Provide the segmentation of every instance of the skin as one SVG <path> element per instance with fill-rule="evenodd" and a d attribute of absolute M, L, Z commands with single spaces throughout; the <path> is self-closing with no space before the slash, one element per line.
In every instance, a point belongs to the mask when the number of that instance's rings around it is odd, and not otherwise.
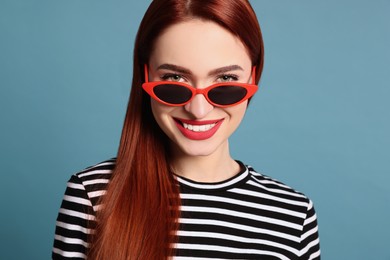
<path fill-rule="evenodd" d="M 152 98 L 151 102 L 152 112 L 157 122 L 161 128 L 171 140 L 171 148 L 173 156 L 173 163 L 172 167 L 175 173 L 184 177 L 201 182 L 214 182 L 226 180 L 239 172 L 239 165 L 230 156 L 228 139 L 237 128 L 244 116 L 247 106 L 247 101 L 231 107 L 225 108 L 215 107 L 208 102 L 203 95 L 199 94 L 189 103 L 181 107 L 173 107 L 161 104 Z M 157 39 L 149 63 L 149 81 L 156 81 L 166 80 L 184 82 L 196 88 L 204 88 L 212 84 L 226 81 L 251 82 L 251 60 L 242 42 L 227 30 L 213 22 L 195 19 L 174 25 L 165 30 Z M 210 120 L 220 122 L 220 126 L 213 136 L 204 140 L 195 140 L 188 138 L 179 130 L 174 118 L 189 120 L 202 121 Z"/>

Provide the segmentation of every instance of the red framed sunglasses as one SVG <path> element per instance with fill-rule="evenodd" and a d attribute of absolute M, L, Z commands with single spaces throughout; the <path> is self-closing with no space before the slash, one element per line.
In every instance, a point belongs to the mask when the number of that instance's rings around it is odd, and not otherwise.
<path fill-rule="evenodd" d="M 144 66 L 145 79 L 145 83 L 142 84 L 142 88 L 154 99 L 163 104 L 170 106 L 183 106 L 188 103 L 198 94 L 202 94 L 211 105 L 218 107 L 227 107 L 237 105 L 253 96 L 259 88 L 255 83 L 255 66 L 252 70 L 252 83 L 225 82 L 214 84 L 202 89 L 195 88 L 188 84 L 180 82 L 170 81 L 161 81 L 149 82 L 148 77 L 148 67 L 146 63 Z"/>

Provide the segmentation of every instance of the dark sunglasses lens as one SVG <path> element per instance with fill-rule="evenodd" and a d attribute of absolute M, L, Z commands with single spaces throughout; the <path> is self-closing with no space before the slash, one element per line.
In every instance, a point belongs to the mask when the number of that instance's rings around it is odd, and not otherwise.
<path fill-rule="evenodd" d="M 179 85 L 171 84 L 164 84 L 160 85 L 157 85 L 153 90 L 155 95 L 160 99 L 165 102 L 172 104 L 181 104 L 187 102 L 192 96 L 192 92 L 187 88 Z"/>
<path fill-rule="evenodd" d="M 208 92 L 208 96 L 211 101 L 217 104 L 222 105 L 229 105 L 234 104 L 240 101 L 246 96 L 247 92 L 248 91 L 244 88 L 239 86 L 232 86 L 226 85 L 228 86 L 222 86 L 214 88 Z"/>

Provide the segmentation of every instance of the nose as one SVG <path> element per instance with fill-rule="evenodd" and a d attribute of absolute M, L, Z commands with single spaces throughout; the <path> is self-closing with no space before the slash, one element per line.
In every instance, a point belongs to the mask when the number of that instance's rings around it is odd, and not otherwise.
<path fill-rule="evenodd" d="M 210 113 L 214 108 L 214 106 L 210 104 L 202 94 L 197 94 L 189 103 L 184 106 L 184 109 L 189 113 L 194 116 L 195 119 L 200 119 L 206 117 L 208 113 Z"/>

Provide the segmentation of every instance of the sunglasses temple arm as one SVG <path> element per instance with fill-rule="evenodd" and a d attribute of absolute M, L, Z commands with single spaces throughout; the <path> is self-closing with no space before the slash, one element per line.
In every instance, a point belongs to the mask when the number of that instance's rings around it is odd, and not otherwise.
<path fill-rule="evenodd" d="M 150 82 L 148 80 L 148 65 L 146 64 L 144 64 L 144 71 L 145 79 L 145 83 L 146 83 Z"/>
<path fill-rule="evenodd" d="M 252 85 L 253 85 L 257 84 L 255 82 L 256 70 L 256 66 L 253 66 L 252 71 Z"/>

